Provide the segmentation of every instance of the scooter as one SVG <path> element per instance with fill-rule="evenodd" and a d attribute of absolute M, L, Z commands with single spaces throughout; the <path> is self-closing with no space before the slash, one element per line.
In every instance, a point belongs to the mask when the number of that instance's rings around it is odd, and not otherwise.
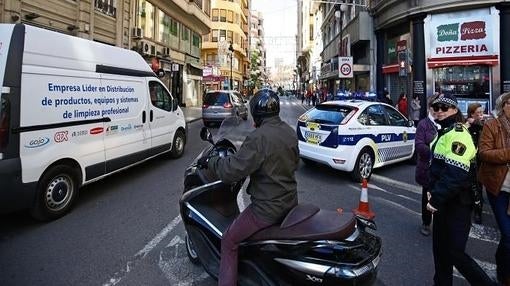
<path fill-rule="evenodd" d="M 242 243 L 239 248 L 238 285 L 371 285 L 375 282 L 379 262 L 382 254 L 380 238 L 370 232 L 369 229 L 376 230 L 376 224 L 371 220 L 356 216 L 351 212 L 344 212 L 325 210 L 311 204 L 299 204 L 291 210 L 281 223 L 259 231 Z M 180 201 L 180 212 L 186 231 L 185 243 L 188 256 L 192 263 L 201 265 L 210 276 L 217 280 L 219 272 L 221 237 L 240 212 L 237 197 L 246 179 L 228 185 L 220 181 L 209 169 L 202 169 L 197 166 L 197 160 L 203 156 L 228 156 L 234 154 L 242 142 L 249 128 L 239 128 L 240 119 L 225 119 L 218 132 L 219 141 L 214 142 L 211 132 L 206 128 L 202 128 L 200 136 L 202 140 L 211 142 L 211 146 L 206 147 L 185 171 L 184 191 Z"/>

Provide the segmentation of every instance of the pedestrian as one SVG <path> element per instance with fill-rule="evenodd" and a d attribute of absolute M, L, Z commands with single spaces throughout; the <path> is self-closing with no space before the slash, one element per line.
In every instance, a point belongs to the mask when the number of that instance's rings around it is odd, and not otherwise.
<path fill-rule="evenodd" d="M 316 105 L 317 97 L 318 99 L 318 94 L 315 92 L 314 92 L 310 95 L 312 96 L 311 101 L 312 99 L 312 105 L 314 106 Z"/>
<path fill-rule="evenodd" d="M 393 106 L 393 102 L 389 93 L 386 89 L 383 93 L 383 95 L 382 102 L 390 105 Z"/>
<path fill-rule="evenodd" d="M 431 106 L 433 101 L 437 98 L 437 94 L 429 97 L 428 102 L 428 116 L 419 121 L 416 131 L 415 140 L 415 151 L 417 155 L 417 160 L 415 172 L 415 179 L 418 184 L 422 186 L 421 216 L 422 220 L 422 225 L 420 231 L 423 236 L 430 236 L 430 227 L 432 220 L 432 213 L 427 208 L 428 199 L 427 195 L 430 191 L 429 180 L 429 166 L 431 159 L 430 143 L 433 141 L 437 134 L 437 130 L 440 128 L 440 124 L 435 123 L 436 116 L 434 111 Z"/>
<path fill-rule="evenodd" d="M 433 230 L 433 251 L 435 267 L 434 282 L 435 286 L 452 285 L 453 273 L 453 265 L 463 275 L 470 284 L 479 286 L 488 285 L 494 285 L 494 283 L 483 270 L 465 251 L 466 246 L 471 226 L 471 215 L 473 200 L 470 188 L 469 177 L 473 175 L 473 169 L 470 165 L 476 154 L 476 150 L 469 132 L 465 126 L 463 116 L 459 109 L 457 100 L 452 94 L 439 95 L 432 104 L 437 120 L 441 127 L 431 147 L 432 157 L 430 168 L 430 186 L 431 190 L 427 209 L 432 212 L 434 217 Z"/>
<path fill-rule="evenodd" d="M 303 93 L 300 91 L 299 91 L 301 99 L 301 103 L 303 106 L 305 97 L 304 93 Z"/>
<path fill-rule="evenodd" d="M 400 113 L 401 112 L 407 119 L 408 117 L 408 105 L 407 96 L 405 92 L 401 92 L 396 106 Z"/>
<path fill-rule="evenodd" d="M 480 135 L 482 131 L 483 125 L 483 111 L 482 107 L 480 103 L 472 103 L 468 105 L 467 113 L 468 117 L 466 121 L 466 125 L 472 137 L 475 147 L 478 148 L 478 144 Z M 475 200 L 473 212 L 474 214 L 474 222 L 478 224 L 482 223 L 483 197 L 482 190 L 482 186 L 476 176 L 472 176 L 472 189 L 474 196 L 474 200 Z M 479 160 L 477 155 L 476 165 L 477 169 L 479 165 Z"/>
<path fill-rule="evenodd" d="M 250 195 L 251 203 L 246 209 L 242 211 L 222 236 L 221 247 L 221 257 L 219 269 L 219 286 L 230 286 L 237 285 L 238 253 L 238 245 L 253 234 L 262 229 L 281 222 L 290 210 L 298 204 L 297 189 L 297 183 L 295 175 L 299 162 L 298 140 L 295 131 L 279 117 L 280 106 L 278 96 L 271 89 L 261 89 L 250 102 L 250 109 L 256 128 L 253 132 L 249 134 L 236 154 L 225 157 L 200 158 L 197 163 L 200 167 L 209 169 L 213 172 L 225 183 L 229 184 L 250 175 L 250 182 L 247 191 Z"/>
<path fill-rule="evenodd" d="M 484 124 L 479 143 L 479 151 L 480 167 L 478 171 L 478 177 L 480 181 L 485 187 L 488 200 L 490 204 L 500 231 L 501 236 L 496 253 L 497 276 L 500 283 L 505 286 L 510 286 L 510 182 L 510 93 L 503 93 L 496 101 L 496 110 L 497 118 L 488 121 Z"/>
<path fill-rule="evenodd" d="M 417 126 L 420 119 L 420 111 L 421 107 L 420 100 L 417 94 L 414 94 L 411 103 L 411 118 L 414 122 L 414 125 Z M 428 106 L 429 108 L 430 110 L 430 106 Z"/>

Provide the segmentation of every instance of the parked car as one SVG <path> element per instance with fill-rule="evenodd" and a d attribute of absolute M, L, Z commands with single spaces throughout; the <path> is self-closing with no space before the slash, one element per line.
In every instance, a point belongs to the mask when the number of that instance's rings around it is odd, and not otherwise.
<path fill-rule="evenodd" d="M 299 117 L 296 130 L 299 141 L 300 158 L 307 164 L 316 162 L 321 163 L 342 171 L 350 172 L 353 179 L 358 182 L 363 178 L 370 178 L 373 169 L 398 162 L 412 159 L 414 151 L 415 128 L 412 121 L 406 118 L 392 106 L 377 102 L 357 100 L 342 100 L 325 102 L 309 110 Z"/>
<path fill-rule="evenodd" d="M 214 91 L 208 91 L 203 99 L 202 112 L 202 117 L 204 125 L 207 126 L 214 123 L 220 124 L 225 118 L 233 116 L 238 116 L 245 120 L 248 118 L 248 111 L 246 105 L 246 100 L 244 100 L 242 95 L 238 91 L 226 90 L 218 90 Z"/>

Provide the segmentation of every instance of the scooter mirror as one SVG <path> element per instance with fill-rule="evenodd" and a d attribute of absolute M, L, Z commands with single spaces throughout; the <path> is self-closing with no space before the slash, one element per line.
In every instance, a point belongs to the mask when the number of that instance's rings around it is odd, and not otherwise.
<path fill-rule="evenodd" d="M 212 135 L 208 128 L 204 127 L 203 126 L 200 132 L 200 136 L 203 141 L 207 141 L 214 145 L 214 144 L 213 140 Z"/>

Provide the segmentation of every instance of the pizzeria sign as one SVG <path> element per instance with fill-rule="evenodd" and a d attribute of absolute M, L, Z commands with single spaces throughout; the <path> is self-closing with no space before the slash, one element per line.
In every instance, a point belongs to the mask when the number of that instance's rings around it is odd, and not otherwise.
<path fill-rule="evenodd" d="M 432 58 L 455 57 L 478 56 L 495 55 L 495 38 L 494 31 L 498 31 L 494 25 L 495 21 L 491 15 L 480 15 L 468 18 L 446 19 L 442 21 L 432 21 L 430 33 L 430 53 Z"/>

